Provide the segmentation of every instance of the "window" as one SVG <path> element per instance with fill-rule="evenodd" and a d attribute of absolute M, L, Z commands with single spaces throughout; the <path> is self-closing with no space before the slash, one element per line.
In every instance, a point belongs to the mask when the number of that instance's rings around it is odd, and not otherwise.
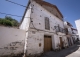
<path fill-rule="evenodd" d="M 57 33 L 58 31 L 59 33 L 59 29 L 58 26 L 54 26 L 54 27 Z"/>
<path fill-rule="evenodd" d="M 50 26 L 49 19 L 48 17 L 45 17 L 45 29 L 50 30 Z"/>
<path fill-rule="evenodd" d="M 58 23 L 58 29 L 59 33 L 61 29 Z"/>

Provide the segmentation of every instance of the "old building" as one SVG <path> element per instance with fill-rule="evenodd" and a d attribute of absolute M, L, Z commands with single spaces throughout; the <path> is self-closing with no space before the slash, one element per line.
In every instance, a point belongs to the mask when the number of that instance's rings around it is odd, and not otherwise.
<path fill-rule="evenodd" d="M 36 54 L 40 54 L 44 52 L 47 52 L 53 50 L 61 49 L 67 46 L 68 46 L 68 42 L 66 37 L 65 34 L 66 36 L 64 29 L 64 25 L 63 16 L 57 7 L 57 6 L 51 4 L 42 0 L 30 0 L 28 3 L 28 4 L 24 13 L 23 17 L 21 21 L 21 24 L 19 28 L 26 31 L 25 47 L 25 49 L 24 49 L 27 56 Z"/>
<path fill-rule="evenodd" d="M 80 19 L 79 19 L 75 21 L 76 27 L 78 31 L 79 39 L 80 41 Z"/>
<path fill-rule="evenodd" d="M 76 43 L 79 39 L 79 37 L 77 29 L 73 28 L 72 29 L 72 35 L 73 43 Z"/>
<path fill-rule="evenodd" d="M 71 30 L 72 26 L 69 22 L 65 21 L 64 24 L 66 35 L 66 36 L 68 40 L 68 46 L 71 46 L 73 44 L 72 33 L 72 28 Z"/>

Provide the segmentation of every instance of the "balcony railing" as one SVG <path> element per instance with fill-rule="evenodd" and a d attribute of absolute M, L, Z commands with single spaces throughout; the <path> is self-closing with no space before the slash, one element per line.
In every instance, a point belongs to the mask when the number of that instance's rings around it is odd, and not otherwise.
<path fill-rule="evenodd" d="M 58 26 L 54 26 L 57 33 L 58 32 L 65 33 L 67 35 L 71 35 L 72 33 L 70 30 L 69 32 L 67 28 L 64 29 Z"/>
<path fill-rule="evenodd" d="M 66 35 L 71 35 L 72 33 L 72 31 L 68 31 L 68 29 L 66 27 L 65 30 Z"/>
<path fill-rule="evenodd" d="M 55 26 L 55 28 L 56 32 L 60 32 L 65 33 L 65 30 L 62 28 L 58 26 Z"/>
<path fill-rule="evenodd" d="M 68 35 L 68 30 L 69 29 L 65 28 L 65 34 Z"/>
<path fill-rule="evenodd" d="M 72 34 L 77 34 L 73 32 L 72 32 Z"/>

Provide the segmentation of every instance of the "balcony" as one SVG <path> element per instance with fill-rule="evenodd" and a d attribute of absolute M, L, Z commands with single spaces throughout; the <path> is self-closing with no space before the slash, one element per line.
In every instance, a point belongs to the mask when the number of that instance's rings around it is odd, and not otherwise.
<path fill-rule="evenodd" d="M 77 34 L 73 32 L 72 32 L 72 34 Z"/>
<path fill-rule="evenodd" d="M 69 31 L 66 27 L 65 30 L 66 35 L 72 35 L 72 31 Z"/>
<path fill-rule="evenodd" d="M 57 33 L 58 32 L 65 33 L 65 30 L 62 28 L 58 26 L 54 26 Z"/>
<path fill-rule="evenodd" d="M 72 35 L 72 31 L 71 30 L 66 28 L 64 29 L 58 26 L 55 26 L 56 33 L 57 32 L 65 33 L 67 35 Z"/>

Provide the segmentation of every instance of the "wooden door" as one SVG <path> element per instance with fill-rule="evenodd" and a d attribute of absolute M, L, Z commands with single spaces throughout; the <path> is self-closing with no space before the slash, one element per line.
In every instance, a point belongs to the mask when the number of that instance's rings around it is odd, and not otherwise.
<path fill-rule="evenodd" d="M 70 45 L 72 45 L 71 37 L 70 39 L 69 37 L 70 41 Z"/>
<path fill-rule="evenodd" d="M 69 45 L 70 45 L 69 38 L 67 36 L 68 44 Z"/>
<path fill-rule="evenodd" d="M 74 39 L 72 36 L 73 42 L 73 44 L 74 42 L 75 44 Z"/>
<path fill-rule="evenodd" d="M 63 44 L 62 37 L 60 37 L 60 47 L 63 48 Z"/>
<path fill-rule="evenodd" d="M 44 36 L 44 52 L 46 52 L 51 51 L 52 47 L 52 41 L 51 36 Z"/>

